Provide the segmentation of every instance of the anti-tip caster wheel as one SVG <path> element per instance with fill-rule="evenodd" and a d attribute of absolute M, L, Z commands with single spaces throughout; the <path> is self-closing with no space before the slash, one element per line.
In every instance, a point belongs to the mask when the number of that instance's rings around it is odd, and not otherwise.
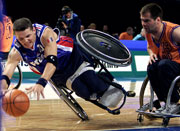
<path fill-rule="evenodd" d="M 167 127 L 169 123 L 170 118 L 163 118 L 163 123 L 161 124 L 165 127 Z"/>
<path fill-rule="evenodd" d="M 142 122 L 144 121 L 144 116 L 142 114 L 138 114 L 137 119 L 137 121 L 141 123 Z"/>

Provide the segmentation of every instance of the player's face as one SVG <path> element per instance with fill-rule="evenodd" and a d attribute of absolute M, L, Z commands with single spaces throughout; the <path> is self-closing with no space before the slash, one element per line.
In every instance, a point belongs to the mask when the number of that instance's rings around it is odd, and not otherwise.
<path fill-rule="evenodd" d="M 15 34 L 17 39 L 23 46 L 24 47 L 30 49 L 32 49 L 36 38 L 35 32 L 36 33 L 35 29 L 33 27 L 33 30 L 29 29 L 31 28 L 28 28 L 23 31 L 16 31 Z"/>
<path fill-rule="evenodd" d="M 146 13 L 145 14 L 140 16 L 141 22 L 141 23 L 143 27 L 147 33 L 152 33 L 156 32 L 157 21 L 152 18 L 151 19 L 151 14 L 148 12 Z"/>

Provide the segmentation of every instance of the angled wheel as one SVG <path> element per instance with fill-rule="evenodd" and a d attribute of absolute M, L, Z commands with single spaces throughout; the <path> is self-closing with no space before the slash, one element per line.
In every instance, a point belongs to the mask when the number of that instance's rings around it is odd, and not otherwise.
<path fill-rule="evenodd" d="M 75 114 L 83 120 L 88 120 L 88 115 L 86 113 L 78 103 L 67 90 L 62 87 L 63 88 L 58 88 L 58 90 L 62 96 L 65 103 L 73 110 Z"/>
<path fill-rule="evenodd" d="M 18 89 L 20 86 L 22 82 L 22 77 L 23 77 L 21 69 L 19 65 L 17 65 L 16 70 L 18 71 L 14 73 L 11 80 L 12 80 L 12 82 L 13 84 L 15 80 L 16 83 L 14 87 L 14 89 Z"/>
<path fill-rule="evenodd" d="M 87 114 L 86 113 L 83 109 L 78 103 L 72 96 L 70 92 L 62 86 L 60 87 L 56 87 L 53 81 L 51 79 L 50 82 L 51 86 L 59 97 L 70 107 L 77 116 L 83 120 L 87 120 L 89 119 Z"/>
<path fill-rule="evenodd" d="M 145 104 L 144 101 L 144 96 L 147 85 L 149 80 L 148 76 L 146 76 L 142 84 L 140 92 L 139 101 L 140 107 L 141 107 Z M 152 117 L 148 116 L 149 115 L 143 115 L 148 119 L 153 120 L 156 118 Z"/>
<path fill-rule="evenodd" d="M 78 33 L 76 36 L 77 41 L 82 49 L 89 54 L 94 57 L 105 62 L 113 65 L 122 66 L 126 66 L 131 64 L 132 60 L 131 54 L 127 47 L 124 45 L 118 40 L 112 36 L 103 32 L 97 30 L 87 29 Z"/>

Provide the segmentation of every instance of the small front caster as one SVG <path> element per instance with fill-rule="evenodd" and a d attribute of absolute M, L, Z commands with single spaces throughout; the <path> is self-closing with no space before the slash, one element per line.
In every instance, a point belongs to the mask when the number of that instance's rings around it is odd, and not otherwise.
<path fill-rule="evenodd" d="M 170 118 L 163 118 L 163 123 L 161 124 L 165 127 L 167 127 L 169 123 Z"/>
<path fill-rule="evenodd" d="M 142 114 L 138 114 L 137 119 L 137 121 L 141 123 L 142 122 L 144 121 L 144 116 Z"/>

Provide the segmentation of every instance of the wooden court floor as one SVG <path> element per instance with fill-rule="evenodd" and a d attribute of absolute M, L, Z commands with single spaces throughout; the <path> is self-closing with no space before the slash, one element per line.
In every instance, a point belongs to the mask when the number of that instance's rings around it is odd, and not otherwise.
<path fill-rule="evenodd" d="M 56 94 L 48 87 L 45 88 L 45 95 L 46 99 L 44 100 L 37 101 L 30 97 L 30 107 L 28 111 L 25 115 L 16 118 L 9 116 L 3 112 L 3 116 L 2 123 L 3 126 L 2 131 L 90 131 L 97 130 L 95 131 L 114 130 L 130 129 L 157 128 L 162 128 L 161 123 L 162 125 L 162 119 L 152 121 L 145 118 L 143 122 L 139 123 L 137 120 L 137 115 L 136 111 L 139 107 L 139 96 L 140 88 L 142 84 L 142 81 L 131 82 L 129 81 L 121 81 L 120 84 L 127 90 L 131 90 L 136 92 L 136 97 L 131 98 L 127 98 L 125 105 L 123 106 L 119 115 L 114 115 L 110 114 L 106 111 L 80 98 L 75 98 L 85 111 L 89 117 L 89 121 L 83 121 L 78 117 L 74 113 L 62 100 L 55 96 Z M 172 118 L 169 123 L 169 127 L 178 127 L 180 124 L 180 118 Z M 22 91 L 26 87 L 33 85 L 34 83 L 29 84 L 23 84 L 20 88 Z M 145 93 L 146 97 L 145 101 L 148 102 L 150 93 L 147 89 Z M 46 95 L 47 91 L 51 95 Z M 48 96 L 52 96 L 50 100 Z"/>
<path fill-rule="evenodd" d="M 161 127 L 162 119 L 151 121 L 145 118 L 143 123 L 141 123 L 137 122 L 137 115 L 136 110 L 139 106 L 138 101 L 139 97 L 135 97 L 133 98 L 127 98 L 127 102 L 126 103 L 121 110 L 121 114 L 119 115 L 113 115 L 108 113 L 107 111 L 103 110 L 96 106 L 79 98 L 77 99 L 80 105 L 81 105 L 88 115 L 90 120 L 86 121 L 81 121 L 67 105 L 61 100 L 42 100 L 38 101 L 32 100 L 31 101 L 30 109 L 28 111 L 24 116 L 16 118 L 12 117 L 9 116 L 3 113 L 3 131 L 72 131 L 95 130 L 112 130 L 129 129 L 150 128 L 154 127 L 158 128 Z M 180 119 L 178 118 L 174 118 L 169 121 L 169 126 L 179 126 L 180 124 Z"/>

